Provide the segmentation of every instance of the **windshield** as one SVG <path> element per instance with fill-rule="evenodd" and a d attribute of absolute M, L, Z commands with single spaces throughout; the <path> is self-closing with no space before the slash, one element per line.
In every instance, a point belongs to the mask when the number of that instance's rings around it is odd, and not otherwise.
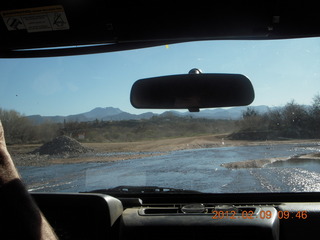
<path fill-rule="evenodd" d="M 207 41 L 175 44 L 143 49 L 91 55 L 64 57 L 25 59 L 1 59 L 0 118 L 3 124 L 9 149 L 29 191 L 54 192 L 81 192 L 102 189 L 120 189 L 130 191 L 136 187 L 150 187 L 162 192 L 189 190 L 205 193 L 278 192 L 299 192 L 320 191 L 320 94 L 320 38 L 260 41 Z M 130 105 L 129 95 L 132 84 L 139 79 L 166 75 L 185 74 L 194 68 L 199 68 L 204 73 L 238 73 L 247 76 L 251 81 L 255 90 L 255 100 L 250 106 L 212 109 L 205 109 L 197 113 L 190 113 L 186 110 L 177 111 L 165 110 L 137 110 Z"/>

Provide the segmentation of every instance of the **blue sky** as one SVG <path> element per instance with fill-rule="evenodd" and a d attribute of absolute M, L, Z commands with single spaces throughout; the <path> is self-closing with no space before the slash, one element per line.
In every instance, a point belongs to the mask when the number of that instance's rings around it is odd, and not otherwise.
<path fill-rule="evenodd" d="M 38 114 L 45 115 L 67 115 L 85 112 L 97 107 L 117 107 L 124 111 L 135 113 L 142 113 L 150 110 L 137 110 L 130 105 L 129 96 L 131 86 L 138 79 L 163 75 L 187 73 L 191 69 L 196 67 L 207 73 L 240 73 L 246 75 L 252 82 L 255 89 L 256 98 L 252 105 L 258 105 L 281 106 L 293 99 L 300 104 L 310 104 L 314 96 L 320 92 L 320 38 L 310 38 L 306 39 L 262 41 L 210 41 L 169 45 L 145 49 L 112 53 L 67 57 L 27 59 L 0 59 L 1 82 L 0 93 L 0 108 L 16 110 L 26 115 Z"/>

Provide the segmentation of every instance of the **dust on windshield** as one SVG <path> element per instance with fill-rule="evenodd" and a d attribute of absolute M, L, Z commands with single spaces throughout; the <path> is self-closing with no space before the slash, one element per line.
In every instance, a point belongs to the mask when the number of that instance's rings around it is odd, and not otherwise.
<path fill-rule="evenodd" d="M 24 59 L 0 59 L 3 86 L 0 90 L 0 118 L 4 127 L 9 150 L 29 190 L 47 192 L 81 192 L 99 189 L 116 189 L 124 185 L 126 189 L 140 187 L 156 186 L 160 189 L 175 189 L 214 193 L 263 192 L 295 192 L 320 191 L 320 42 L 320 38 L 262 41 L 210 41 L 169 45 L 151 48 L 112 53 L 67 57 Z M 255 90 L 255 100 L 250 106 L 210 109 L 204 109 L 198 113 L 183 111 L 138 110 L 130 106 L 129 95 L 132 84 L 138 79 L 159 76 L 185 73 L 196 67 L 207 73 L 238 73 L 246 75 L 251 81 Z"/>

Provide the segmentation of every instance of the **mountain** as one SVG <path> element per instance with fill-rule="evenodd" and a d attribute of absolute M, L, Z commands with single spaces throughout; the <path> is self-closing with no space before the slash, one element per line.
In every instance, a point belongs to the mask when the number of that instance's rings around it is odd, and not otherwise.
<path fill-rule="evenodd" d="M 151 112 L 139 114 L 133 114 L 123 111 L 118 108 L 108 107 L 103 108 L 101 107 L 97 107 L 88 112 L 73 115 L 63 116 L 46 116 L 36 115 L 26 116 L 35 124 L 41 124 L 47 121 L 52 122 L 59 123 L 75 121 L 81 122 L 98 120 L 109 121 L 132 120 L 149 119 L 154 116 L 159 115 Z M 159 116 L 182 116 L 180 117 L 190 116 L 194 118 L 223 119 L 237 119 L 241 118 L 242 114 L 248 107 L 232 107 L 234 108 L 222 109 L 224 108 L 210 109 L 203 110 L 197 113 L 184 112 L 174 111 L 166 111 Z M 269 107 L 263 105 L 261 106 L 250 106 L 255 110 L 260 113 L 264 113 L 268 111 Z"/>
<path fill-rule="evenodd" d="M 79 114 L 64 116 L 48 116 L 34 115 L 26 116 L 36 125 L 48 122 L 63 123 L 64 121 L 69 122 L 75 121 L 80 122 L 93 121 L 97 119 L 99 120 L 108 121 L 132 120 L 148 119 L 155 115 L 155 114 L 151 112 L 147 112 L 142 114 L 134 114 L 128 113 L 123 111 L 118 108 L 108 107 L 104 108 L 100 107 L 97 107 L 88 112 L 83 113 Z"/>
<path fill-rule="evenodd" d="M 108 107 L 104 108 L 98 107 L 90 111 L 82 114 L 83 115 L 87 118 L 90 119 L 94 118 L 97 119 L 101 119 L 107 116 L 112 116 L 120 114 L 123 113 L 125 113 L 118 108 Z"/>
<path fill-rule="evenodd" d="M 102 117 L 104 118 L 100 119 L 106 121 L 112 121 L 129 120 L 136 120 L 145 119 L 149 119 L 156 114 L 149 112 L 141 114 L 132 114 L 125 112 L 123 112 L 115 115 Z"/>

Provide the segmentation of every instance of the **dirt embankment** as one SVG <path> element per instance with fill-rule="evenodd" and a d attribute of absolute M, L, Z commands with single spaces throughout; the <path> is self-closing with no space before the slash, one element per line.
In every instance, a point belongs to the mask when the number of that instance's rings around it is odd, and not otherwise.
<path fill-rule="evenodd" d="M 106 143 L 84 143 L 83 145 L 93 149 L 99 152 L 168 152 L 172 151 L 189 149 L 204 148 L 208 148 L 226 146 L 232 146 L 241 143 L 238 143 L 243 141 L 225 140 L 228 135 L 211 135 L 207 136 L 188 137 L 167 139 L 133 142 Z"/>
<path fill-rule="evenodd" d="M 221 164 L 222 167 L 233 169 L 246 168 L 260 168 L 266 165 L 267 164 L 271 163 L 271 160 L 269 159 L 262 159 L 260 160 L 255 160 L 241 161 L 237 162 L 225 163 Z"/>

